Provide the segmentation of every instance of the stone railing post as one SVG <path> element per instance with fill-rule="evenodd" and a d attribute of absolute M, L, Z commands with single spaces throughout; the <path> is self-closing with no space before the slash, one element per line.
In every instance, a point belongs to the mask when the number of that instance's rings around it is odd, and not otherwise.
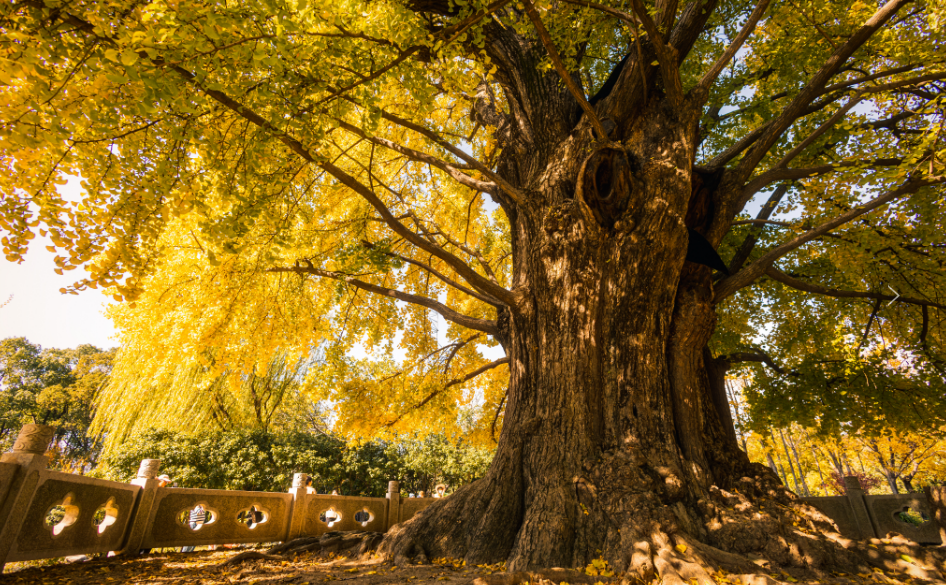
<path fill-rule="evenodd" d="M 933 517 L 931 519 L 938 528 L 942 545 L 946 545 L 946 486 L 926 486 L 924 489 L 931 511 Z"/>
<path fill-rule="evenodd" d="M 23 519 L 30 506 L 41 472 L 45 470 L 48 462 L 45 452 L 55 433 L 55 428 L 46 425 L 28 424 L 22 427 L 11 451 L 0 456 L 0 462 L 18 465 L 19 469 L 12 479 L 6 497 L 0 505 L 0 571 L 2 571 L 7 556 L 20 530 Z"/>
<path fill-rule="evenodd" d="M 288 527 L 286 540 L 290 541 L 303 535 L 305 524 L 307 508 L 307 493 L 306 484 L 309 476 L 305 473 L 295 473 L 293 477 L 292 486 L 289 491 L 293 498 L 290 514 L 290 519 Z"/>
<path fill-rule="evenodd" d="M 864 498 L 864 493 L 856 476 L 844 476 L 844 482 L 845 492 L 852 510 L 854 520 L 860 533 L 860 539 L 866 539 L 877 537 Z"/>
<path fill-rule="evenodd" d="M 126 555 L 135 555 L 139 552 L 146 537 L 157 488 L 161 483 L 157 478 L 162 461 L 158 459 L 144 459 L 141 463 L 135 478 L 130 483 L 141 487 L 129 524 L 128 534 L 121 552 Z"/>
<path fill-rule="evenodd" d="M 389 481 L 389 486 L 387 496 L 387 519 L 385 529 L 388 530 L 399 522 L 400 512 L 400 503 L 399 481 Z"/>

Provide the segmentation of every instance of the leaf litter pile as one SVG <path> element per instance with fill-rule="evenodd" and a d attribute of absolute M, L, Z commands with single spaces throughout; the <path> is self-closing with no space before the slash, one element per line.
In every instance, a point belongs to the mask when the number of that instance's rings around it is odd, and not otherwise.
<path fill-rule="evenodd" d="M 604 560 L 596 559 L 583 570 L 548 569 L 537 572 L 507 572 L 504 564 L 469 566 L 461 560 L 442 558 L 429 561 L 422 556 L 409 563 L 402 559 L 396 563 L 382 558 L 372 550 L 363 552 L 344 546 L 348 550 L 334 551 L 324 546 L 326 534 L 322 539 L 306 538 L 275 546 L 267 550 L 255 549 L 238 552 L 230 549 L 208 550 L 186 553 L 168 552 L 132 557 L 101 557 L 79 562 L 20 568 L 18 563 L 8 564 L 6 573 L 0 576 L 0 585 L 98 585 L 119 584 L 216 585 L 272 585 L 279 584 L 314 585 L 322 583 L 345 582 L 355 585 L 446 583 L 470 585 L 637 585 L 641 581 L 615 574 Z M 919 578 L 914 574 L 886 574 L 876 569 L 870 573 L 852 574 L 836 573 L 823 575 L 816 579 L 797 578 L 785 572 L 770 573 L 763 568 L 763 572 L 753 575 L 739 575 L 718 571 L 711 574 L 715 583 L 737 585 L 921 585 L 925 583 L 946 583 L 940 579 Z M 347 545 L 363 539 L 364 533 L 350 539 L 348 534 L 333 533 L 332 541 L 343 541 Z M 931 567 L 932 575 L 946 573 L 946 567 Z"/>

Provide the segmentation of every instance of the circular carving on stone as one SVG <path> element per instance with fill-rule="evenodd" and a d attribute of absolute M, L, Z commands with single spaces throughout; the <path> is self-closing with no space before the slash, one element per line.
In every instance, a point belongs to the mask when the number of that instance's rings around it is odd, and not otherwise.
<path fill-rule="evenodd" d="M 27 424 L 22 427 L 13 447 L 13 452 L 37 454 L 44 454 L 53 437 L 55 432 L 54 427 L 38 424 Z"/>
<path fill-rule="evenodd" d="M 268 521 L 270 515 L 268 510 L 256 504 L 255 504 L 241 511 L 237 516 L 237 522 L 245 526 L 251 530 Z"/>
<path fill-rule="evenodd" d="M 370 522 L 374 520 L 375 516 L 367 507 L 363 507 L 363 508 L 354 514 L 353 519 L 357 522 L 363 527 L 367 527 Z"/>
<path fill-rule="evenodd" d="M 137 478 L 148 479 L 156 478 L 162 462 L 162 459 L 143 459 L 138 469 Z"/>
<path fill-rule="evenodd" d="M 195 532 L 199 530 L 204 526 L 212 524 L 218 519 L 219 513 L 204 502 L 198 502 L 194 507 L 181 510 L 178 514 L 178 522 L 184 526 Z"/>
<path fill-rule="evenodd" d="M 92 523 L 96 528 L 98 534 L 101 535 L 112 525 L 117 521 L 118 509 L 115 505 L 115 497 L 110 497 L 107 501 L 98 508 L 93 514 Z"/>
<path fill-rule="evenodd" d="M 320 512 L 319 520 L 324 523 L 330 528 L 341 522 L 342 518 L 342 514 L 332 506 L 327 509 Z"/>
<path fill-rule="evenodd" d="M 61 500 L 50 507 L 46 514 L 44 521 L 45 525 L 52 531 L 53 536 L 58 536 L 65 529 L 73 525 L 77 521 L 79 514 L 79 508 L 73 502 L 75 498 L 74 494 L 69 493 Z"/>

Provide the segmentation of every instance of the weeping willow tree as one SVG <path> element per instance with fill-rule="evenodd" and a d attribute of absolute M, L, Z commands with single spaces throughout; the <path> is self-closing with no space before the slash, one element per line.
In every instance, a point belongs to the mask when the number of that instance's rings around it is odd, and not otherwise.
<path fill-rule="evenodd" d="M 268 431 L 279 411 L 299 393 L 311 363 L 303 360 L 289 361 L 284 354 L 275 356 L 263 367 L 235 377 L 230 372 L 214 373 L 212 369 L 198 363 L 171 363 L 157 377 L 139 367 L 145 357 L 129 348 L 122 351 L 118 369 L 113 371 L 108 383 L 97 393 L 95 415 L 90 432 L 103 436 L 103 452 L 110 453 L 132 435 L 148 430 L 184 431 L 191 432 L 212 429 L 224 431 L 241 430 L 255 430 Z"/>

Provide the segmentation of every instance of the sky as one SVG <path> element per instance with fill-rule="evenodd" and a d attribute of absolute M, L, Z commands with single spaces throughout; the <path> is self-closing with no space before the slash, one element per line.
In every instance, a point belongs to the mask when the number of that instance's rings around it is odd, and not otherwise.
<path fill-rule="evenodd" d="M 60 276 L 54 273 L 54 254 L 44 248 L 52 242 L 39 236 L 32 240 L 24 262 L 20 264 L 12 263 L 0 257 L 0 306 L 0 339 L 22 336 L 44 348 L 71 348 L 83 344 L 91 344 L 101 349 L 117 347 L 116 332 L 104 314 L 104 310 L 110 299 L 99 290 L 87 290 L 77 296 L 60 294 L 59 289 L 72 284 L 85 275 L 81 268 Z M 79 199 L 79 178 L 73 178 L 60 189 L 60 193 L 69 200 Z"/>

